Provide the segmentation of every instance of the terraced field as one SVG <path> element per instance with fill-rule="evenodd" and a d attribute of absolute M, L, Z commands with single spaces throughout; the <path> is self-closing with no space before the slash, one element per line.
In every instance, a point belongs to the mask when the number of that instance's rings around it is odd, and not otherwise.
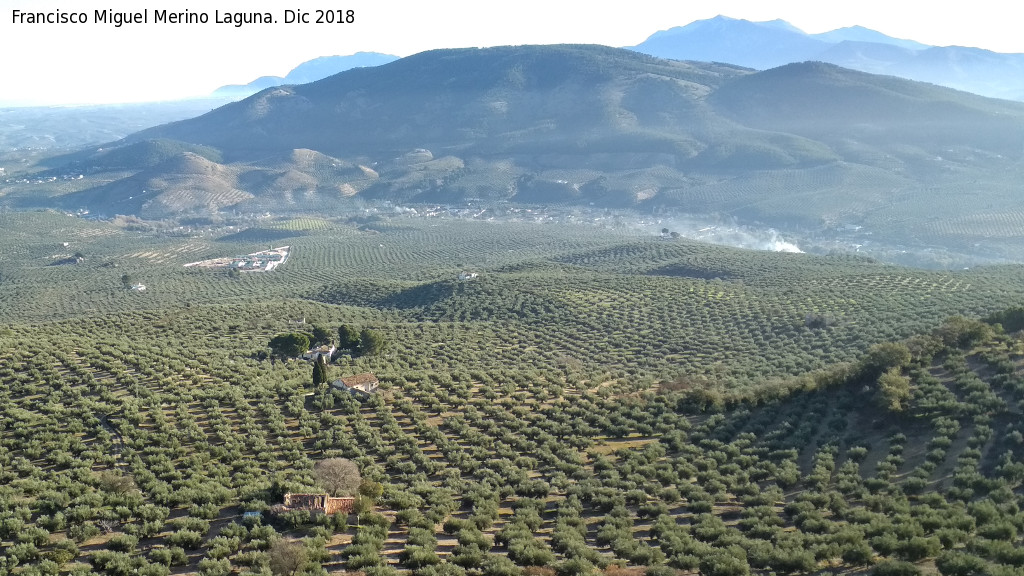
<path fill-rule="evenodd" d="M 9 228 L 33 231 L 10 234 L 8 249 L 1 255 L 0 308 L 11 321 L 35 321 L 153 310 L 177 310 L 200 303 L 214 307 L 219 315 L 249 317 L 252 302 L 272 303 L 279 312 L 263 318 L 282 330 L 292 318 L 338 323 L 351 314 L 372 318 L 398 347 L 395 361 L 489 368 L 517 363 L 554 369 L 569 361 L 585 379 L 600 379 L 623 371 L 668 380 L 682 374 L 711 376 L 723 388 L 819 369 L 854 358 L 871 343 L 930 330 L 950 314 L 979 316 L 1020 302 L 1022 273 L 1020 267 L 992 267 L 952 273 L 911 270 L 846 256 L 819 257 L 734 250 L 684 241 L 668 241 L 590 226 L 395 219 L 353 223 L 316 218 L 282 220 L 213 238 L 199 235 L 183 238 L 49 213 L 6 215 Z M 288 263 L 269 276 L 234 276 L 182 267 L 188 262 L 249 252 L 283 243 L 293 247 Z M 449 325 L 463 336 L 463 348 L 446 353 L 448 336 L 424 337 L 417 334 L 438 334 L 437 325 Z M 123 275 L 148 286 L 145 295 L 123 290 Z M 475 281 L 459 282 L 456 276 L 467 269 L 482 274 Z M 78 264 L 54 264 L 75 254 L 85 257 Z"/>
<path fill-rule="evenodd" d="M 295 573 L 345 572 L 479 575 L 701 572 L 719 574 L 886 571 L 1012 574 L 1024 563 L 1020 547 L 1024 438 L 1019 415 L 1024 393 L 1024 342 L 976 321 L 944 319 L 954 314 L 981 316 L 1020 303 L 1024 290 L 1019 266 L 941 273 L 886 266 L 858 257 L 747 252 L 587 226 L 385 219 L 299 218 L 211 238 L 35 213 L 0 215 L 11 233 L 0 263 L 0 568 L 3 574 L 218 575 L 274 572 L 275 543 L 300 540 L 306 560 Z M 330 378 L 372 371 L 382 382 L 380 393 L 362 400 L 312 383 L 309 363 L 267 357 L 267 344 L 276 334 L 343 324 L 377 330 L 388 344 L 379 355 L 340 354 L 328 369 Z M 330 517 L 271 513 L 285 492 L 317 491 L 314 463 L 334 457 L 350 458 L 383 493 L 358 514 Z M 247 240 L 272 231 L 292 234 L 290 260 L 272 275 L 231 275 L 182 267 L 197 258 L 264 248 Z M 84 254 L 77 264 L 51 265 L 55 251 Z M 148 285 L 145 294 L 124 289 L 122 275 Z M 474 280 L 458 281 L 461 270 L 480 273 Z M 262 511 L 260 520 L 242 519 L 245 511 Z"/>
<path fill-rule="evenodd" d="M 762 405 L 743 400 L 718 414 L 710 396 L 668 392 L 625 377 L 589 391 L 554 371 L 445 371 L 407 369 L 385 377 L 383 392 L 361 403 L 344 394 L 306 389 L 307 365 L 300 362 L 260 362 L 211 345 L 231 339 L 220 335 L 195 340 L 184 314 L 175 318 L 149 313 L 129 323 L 139 331 L 97 339 L 99 326 L 11 328 L 3 334 L 4 510 L 1 526 L 7 562 L 30 567 L 57 557 L 73 572 L 88 566 L 115 575 L 126 565 L 148 573 L 214 570 L 221 559 L 243 571 L 266 563 L 265 546 L 278 534 L 302 538 L 320 570 L 421 570 L 449 566 L 491 574 L 521 566 L 658 566 L 720 574 L 735 562 L 749 570 L 813 571 L 823 567 L 867 565 L 885 558 L 949 562 L 969 556 L 979 562 L 1012 565 L 1017 557 L 1001 544 L 1020 516 L 1003 499 L 1024 477 L 1017 459 L 1024 342 L 1006 338 L 986 339 L 963 351 L 944 350 L 934 363 L 921 356 L 904 369 L 915 393 L 899 414 L 875 410 L 859 383 L 783 395 Z M 313 490 L 312 463 L 338 455 L 358 462 L 364 475 L 384 484 L 385 496 L 357 527 L 290 520 L 254 524 L 239 517 L 242 510 L 267 510 L 280 490 Z M 133 488 L 119 492 L 110 487 L 118 477 L 131 477 Z M 258 339 L 251 327 L 234 335 L 241 341 Z M 351 542 L 377 542 L 374 554 Z"/>

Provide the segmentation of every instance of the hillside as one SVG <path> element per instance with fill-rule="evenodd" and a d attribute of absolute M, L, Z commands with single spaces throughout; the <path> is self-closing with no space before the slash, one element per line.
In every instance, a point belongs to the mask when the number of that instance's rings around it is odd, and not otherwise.
<path fill-rule="evenodd" d="M 683 373 L 712 374 L 726 387 L 749 387 L 772 377 L 791 376 L 852 359 L 869 344 L 933 329 L 944 317 L 961 313 L 975 317 L 1017 304 L 1024 295 L 1019 267 L 999 266 L 952 272 L 925 271 L 888 265 L 857 256 L 818 256 L 741 250 L 682 240 L 667 240 L 626 227 L 615 230 L 588 223 L 562 224 L 356 214 L 346 218 L 233 219 L 216 225 L 198 218 L 183 225 L 148 223 L 127 217 L 105 224 L 53 213 L 14 213 L 1 215 L 9 247 L 1 257 L 0 311 L 8 320 L 26 323 L 94 315 L 104 317 L 149 310 L 170 312 L 201 303 L 216 307 L 284 302 L 283 315 L 337 318 L 349 314 L 390 325 L 388 338 L 405 342 L 408 356 L 442 368 L 470 363 L 479 368 L 497 368 L 509 362 L 552 367 L 569 360 L 592 378 L 615 371 L 640 371 L 665 380 Z M 272 274 L 232 278 L 224 273 L 201 274 L 184 263 L 251 253 L 270 245 L 291 245 L 290 263 Z M 149 287 L 141 299 L 125 293 L 120 279 L 125 273 Z M 416 336 L 419 326 L 458 326 L 456 340 L 448 342 L 439 332 Z M 481 272 L 475 283 L 457 283 L 459 271 Z M 85 260 L 75 265 L 51 265 L 78 252 Z"/>
<path fill-rule="evenodd" d="M 305 147 L 336 156 L 400 154 L 414 148 L 472 151 L 477 154 L 565 152 L 581 136 L 615 151 L 614 137 L 631 132 L 631 123 L 620 125 L 617 100 L 628 97 L 648 77 L 671 79 L 679 91 L 667 94 L 669 105 L 690 103 L 676 115 L 686 115 L 698 97 L 740 71 L 730 67 L 660 61 L 634 53 L 597 46 L 515 47 L 429 51 L 378 67 L 353 70 L 311 84 L 269 90 L 199 118 L 140 133 L 139 137 L 159 136 L 211 145 L 225 150 L 230 158 L 244 158 L 268 151 Z M 637 141 L 652 140 L 651 146 L 672 146 L 640 132 Z"/>
<path fill-rule="evenodd" d="M 238 189 L 238 170 L 219 164 L 192 152 L 181 152 L 170 156 L 165 160 L 132 176 L 103 186 L 67 196 L 67 201 L 76 205 L 103 205 L 113 212 L 124 214 L 136 214 L 149 218 L 160 218 L 192 212 L 211 213 L 253 197 L 251 193 Z"/>
<path fill-rule="evenodd" d="M 407 204 L 517 203 L 715 215 L 826 238 L 850 226 L 864 232 L 845 244 L 880 243 L 902 249 L 940 249 L 971 258 L 1017 259 L 1024 237 L 1014 225 L 1024 214 L 1017 191 L 1024 162 L 1024 104 L 985 98 L 932 85 L 808 62 L 757 72 L 728 65 L 661 60 L 629 51 L 597 46 L 525 46 L 431 51 L 372 68 L 354 69 L 310 84 L 273 88 L 193 119 L 150 129 L 105 147 L 106 158 L 134 157 L 133 148 L 153 139 L 199 153 L 240 177 L 226 186 L 254 196 L 216 197 L 164 204 L 150 216 L 214 207 L 253 211 L 337 210 L 344 199 Z M 135 193 L 157 174 L 150 171 L 119 187 L 124 171 L 96 172 L 74 185 L 11 180 L 0 189 L 0 202 L 19 208 L 61 206 L 109 215 L 142 209 Z M 311 150 L 345 169 L 305 169 L 299 160 L 280 161 L 298 150 Z M 191 181 L 168 175 L 166 190 L 187 193 Z M 78 173 L 81 162 L 50 168 L 54 178 Z M 113 164 L 89 151 L 99 167 Z M 136 168 L 153 170 L 147 159 Z"/>
<path fill-rule="evenodd" d="M 1005 120 L 1020 116 L 1023 107 L 1016 103 L 980 98 L 922 83 L 852 71 L 828 64 L 812 62 L 782 66 L 738 79 L 713 93 L 710 99 L 715 107 L 748 126 L 765 130 L 790 132 L 821 140 L 831 135 L 862 140 L 878 145 L 888 142 L 901 144 L 912 143 L 937 149 L 950 146 L 960 146 L 992 151 L 1005 151 L 1021 142 L 1020 125 Z"/>
<path fill-rule="evenodd" d="M 89 222 L 59 213 L 0 214 L 8 248 L 0 256 L 0 556 L 4 570 L 154 575 L 263 571 L 281 560 L 275 542 L 300 542 L 302 574 L 343 571 L 518 575 L 530 572 L 743 574 L 890 571 L 951 574 L 1011 572 L 1020 560 L 1023 346 L 1020 334 L 954 315 L 988 316 L 1012 331 L 1023 327 L 1021 309 L 1000 312 L 1023 298 L 1020 266 L 961 272 L 922 272 L 850 257 L 758 253 L 636 235 L 594 227 L 480 222 L 421 223 L 407 218 L 269 220 L 238 234 L 233 224 L 162 234 L 137 221 Z M 388 344 L 380 354 L 341 354 L 329 368 L 331 378 L 373 371 L 381 392 L 365 399 L 311 384 L 309 363 L 267 357 L 267 342 L 276 334 L 299 330 L 335 334 L 341 324 L 378 331 Z M 320 492 L 314 464 L 336 456 L 352 460 L 367 481 L 358 513 L 324 516 L 274 511 L 286 492 Z M 274 273 L 233 274 L 181 266 L 210 255 L 244 253 L 257 243 L 285 238 L 294 254 Z M 79 250 L 85 259 L 74 265 L 50 266 L 54 250 Z M 126 290 L 123 276 L 149 286 L 145 292 Z M 460 283 L 456 275 L 469 267 L 480 276 Z"/>

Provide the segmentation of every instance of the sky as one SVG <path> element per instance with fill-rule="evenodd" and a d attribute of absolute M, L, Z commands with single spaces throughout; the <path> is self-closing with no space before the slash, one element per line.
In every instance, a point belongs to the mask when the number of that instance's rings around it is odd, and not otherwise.
<path fill-rule="evenodd" d="M 957 45 L 1024 54 L 1024 38 L 1013 2 L 989 0 L 956 3 L 891 0 L 864 0 L 841 2 L 830 0 L 631 0 L 627 2 L 564 0 L 520 0 L 500 3 L 475 0 L 293 0 L 287 2 L 260 0 L 200 2 L 180 0 L 0 0 L 0 105 L 65 105 L 169 100 L 206 95 L 224 84 L 244 84 L 264 75 L 283 76 L 300 63 L 321 56 L 374 52 L 405 56 L 431 49 L 518 44 L 593 43 L 617 46 L 637 45 L 655 32 L 721 14 L 754 21 L 782 19 L 811 34 L 858 24 L 892 36 L 940 46 Z M 85 14 L 85 24 L 15 22 L 15 12 Z M 148 23 L 97 23 L 95 12 L 137 12 L 147 8 Z M 154 22 L 156 11 L 206 13 L 207 23 L 175 24 Z M 269 12 L 275 23 L 235 25 L 235 19 L 224 14 Z M 352 23 L 315 23 L 317 9 L 352 17 Z M 309 22 L 284 23 L 287 11 L 307 13 Z"/>

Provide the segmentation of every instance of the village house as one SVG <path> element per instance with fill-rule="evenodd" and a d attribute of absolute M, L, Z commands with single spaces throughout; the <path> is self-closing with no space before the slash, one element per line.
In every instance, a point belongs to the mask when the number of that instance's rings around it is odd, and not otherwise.
<path fill-rule="evenodd" d="M 369 396 L 375 394 L 379 386 L 379 380 L 371 373 L 363 373 L 352 376 L 344 377 L 332 382 L 331 386 L 339 390 L 347 392 L 352 395 Z"/>
<path fill-rule="evenodd" d="M 284 495 L 283 506 L 284 510 L 306 510 L 331 515 L 337 513 L 351 513 L 355 499 L 351 497 L 332 497 L 327 494 L 295 493 L 287 493 Z"/>
<path fill-rule="evenodd" d="M 304 353 L 301 357 L 305 360 L 313 361 L 317 359 L 317 357 L 321 355 L 325 357 L 327 361 L 330 361 L 337 348 L 333 345 L 322 345 L 322 346 L 313 348 Z"/>

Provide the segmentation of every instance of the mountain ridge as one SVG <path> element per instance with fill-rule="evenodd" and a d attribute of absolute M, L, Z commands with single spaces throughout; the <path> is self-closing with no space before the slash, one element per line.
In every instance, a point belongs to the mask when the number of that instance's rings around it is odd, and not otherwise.
<path fill-rule="evenodd" d="M 165 142 L 157 150 L 199 151 L 238 179 L 211 185 L 211 193 L 239 189 L 254 197 L 216 195 L 218 208 L 251 212 L 325 210 L 349 199 L 403 203 L 501 202 L 709 214 L 777 227 L 825 230 L 851 225 L 878 232 L 888 242 L 954 246 L 966 250 L 985 234 L 983 214 L 1024 215 L 1017 191 L 1024 161 L 1024 103 L 989 98 L 925 83 L 856 71 L 821 62 L 795 63 L 761 72 L 733 65 L 661 59 L 627 50 L 591 45 L 557 45 L 435 50 L 421 53 L 379 67 L 354 69 L 305 85 L 274 87 L 196 118 L 141 131 L 104 149 L 132 146 L 150 140 Z M 111 172 L 100 195 L 84 189 L 64 198 L 69 209 L 85 206 L 99 215 L 115 209 L 109 180 L 125 177 Z M 192 214 L 215 204 L 202 200 L 158 204 Z M 1024 239 L 1009 227 L 999 236 L 1014 245 Z M 189 178 L 166 178 L 159 181 L 186 187 Z M 935 223 L 956 218 L 955 232 Z M 131 158 L 133 153 L 108 153 L 107 158 Z M 135 196 L 130 186 L 120 193 Z"/>
<path fill-rule="evenodd" d="M 225 85 L 218 88 L 211 94 L 215 97 L 246 97 L 267 88 L 283 85 L 309 83 L 346 70 L 359 67 L 370 67 L 386 64 L 399 58 L 395 56 L 374 52 L 360 52 L 345 56 L 322 56 L 303 62 L 294 68 L 284 77 L 270 75 L 262 76 L 246 84 Z"/>
<path fill-rule="evenodd" d="M 911 40 L 895 38 L 861 26 L 853 26 L 816 34 L 808 34 L 784 21 L 755 22 L 719 16 L 654 33 L 643 42 L 626 48 L 659 57 L 688 60 L 721 61 L 763 70 L 795 62 L 819 60 L 860 71 L 895 75 L 912 80 L 929 82 L 990 97 L 1024 100 L 1024 54 L 1000 53 L 982 49 L 957 46 L 931 46 Z M 843 47 L 846 42 L 854 43 Z"/>

